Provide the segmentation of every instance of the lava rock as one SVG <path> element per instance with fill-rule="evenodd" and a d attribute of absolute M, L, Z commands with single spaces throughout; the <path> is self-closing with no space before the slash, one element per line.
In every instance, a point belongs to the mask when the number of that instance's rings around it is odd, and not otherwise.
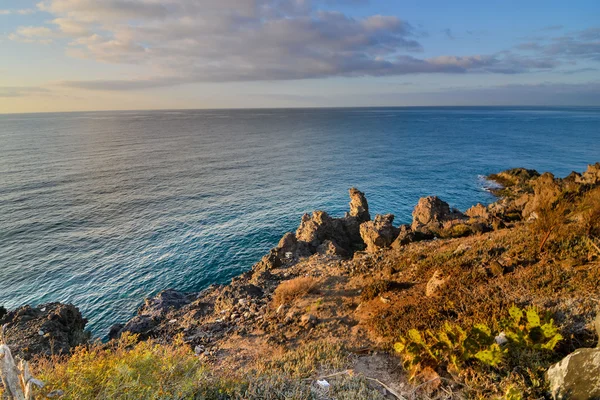
<path fill-rule="evenodd" d="M 434 232 L 440 229 L 443 223 L 449 221 L 465 219 L 465 216 L 459 211 L 455 209 L 450 209 L 449 205 L 436 196 L 428 196 L 420 199 L 417 205 L 412 212 L 413 217 L 412 228 L 413 230 L 430 231 Z"/>
<path fill-rule="evenodd" d="M 362 223 L 360 226 L 360 231 L 361 237 L 366 245 L 366 251 L 371 253 L 390 246 L 399 234 L 400 230 L 392 225 L 395 216 L 391 214 L 386 215 L 376 215 L 375 220 Z"/>
<path fill-rule="evenodd" d="M 54 303 L 49 303 L 34 307 L 27 305 L 6 313 L 0 320 L 0 325 L 6 325 L 5 338 L 13 353 L 25 359 L 29 359 L 35 355 L 68 354 L 72 348 L 88 342 L 90 338 L 90 333 L 84 330 L 87 320 L 83 318 L 78 308 L 70 304 Z"/>
<path fill-rule="evenodd" d="M 355 188 L 350 188 L 349 193 L 351 200 L 349 204 L 350 208 L 349 216 L 356 217 L 359 223 L 365 222 L 370 220 L 369 207 L 364 193 Z"/>

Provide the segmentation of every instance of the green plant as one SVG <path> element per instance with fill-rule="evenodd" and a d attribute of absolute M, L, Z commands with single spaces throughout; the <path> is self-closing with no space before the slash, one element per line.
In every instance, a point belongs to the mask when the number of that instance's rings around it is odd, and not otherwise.
<path fill-rule="evenodd" d="M 505 335 L 511 345 L 529 348 L 535 350 L 553 350 L 558 343 L 563 338 L 554 324 L 554 321 L 547 314 L 542 318 L 534 307 L 529 307 L 525 311 L 513 305 L 509 310 L 510 318 L 505 323 Z"/>
<path fill-rule="evenodd" d="M 395 350 L 404 357 L 404 367 L 411 372 L 411 376 L 415 376 L 418 371 L 425 367 L 436 369 L 444 368 L 450 372 L 458 373 L 462 370 L 465 363 L 471 360 L 478 360 L 487 365 L 495 366 L 501 363 L 505 351 L 494 340 L 489 328 L 483 324 L 476 324 L 468 332 L 455 324 L 446 323 L 437 333 L 427 329 L 423 334 L 415 329 L 409 330 L 407 337 L 402 337 L 394 346 Z"/>
<path fill-rule="evenodd" d="M 551 351 L 562 338 L 552 320 L 546 315 L 542 319 L 534 307 L 529 307 L 525 311 L 513 305 L 509 310 L 510 317 L 503 323 L 504 329 L 502 333 L 506 340 L 504 345 L 498 344 L 495 338 L 502 335 L 498 332 L 494 333 L 487 325 L 478 323 L 467 329 L 463 329 L 458 325 L 446 322 L 437 332 L 426 330 L 422 333 L 418 330 L 414 329 L 409 330 L 407 337 L 401 337 L 393 347 L 404 358 L 404 367 L 411 372 L 411 378 L 426 366 L 437 370 L 445 370 L 452 374 L 460 373 L 468 363 L 478 362 L 491 367 L 497 367 L 504 362 L 510 352 L 525 349 L 529 351 Z"/>

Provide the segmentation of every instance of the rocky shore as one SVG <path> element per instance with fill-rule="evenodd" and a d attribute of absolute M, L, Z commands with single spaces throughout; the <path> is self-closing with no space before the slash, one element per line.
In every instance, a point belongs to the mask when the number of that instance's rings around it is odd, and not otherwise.
<path fill-rule="evenodd" d="M 145 301 L 131 321 L 111 327 L 108 338 L 116 339 L 125 334 L 137 334 L 139 340 L 153 339 L 160 343 L 169 343 L 179 337 L 203 360 L 217 369 L 240 368 L 258 358 L 315 341 L 342 342 L 356 358 L 353 369 L 377 376 L 400 394 L 412 390 L 406 374 L 397 368 L 400 360 L 389 350 L 396 340 L 410 329 L 436 329 L 449 320 L 466 325 L 481 321 L 493 325 L 500 312 L 511 304 L 534 305 L 553 314 L 564 338 L 554 362 L 580 347 L 595 347 L 594 317 L 600 310 L 600 250 L 595 239 L 599 233 L 598 220 L 588 221 L 585 206 L 560 212 L 563 202 L 587 204 L 592 193 L 600 194 L 600 163 L 595 163 L 582 174 L 574 173 L 563 179 L 525 169 L 508 170 L 488 177 L 502 186 L 493 190 L 499 200 L 489 205 L 477 204 L 462 213 L 434 195 L 420 199 L 413 212 L 412 224 L 395 226 L 393 214 L 371 216 L 365 194 L 354 188 L 350 189 L 349 211 L 339 219 L 320 211 L 303 215 L 296 231 L 285 234 L 277 245 L 248 271 L 225 285 L 213 285 L 198 293 L 184 293 L 168 289 Z M 35 307 L 25 306 L 11 312 L 0 307 L 0 325 L 6 325 L 6 341 L 13 351 L 26 359 L 37 355 L 68 354 L 71 349 L 91 340 L 84 329 L 86 321 L 75 306 L 52 303 Z M 569 242 L 559 242 L 562 225 L 586 231 Z M 567 383 L 552 388 L 557 399 Z M 434 371 L 435 375 L 443 377 L 442 371 Z"/>

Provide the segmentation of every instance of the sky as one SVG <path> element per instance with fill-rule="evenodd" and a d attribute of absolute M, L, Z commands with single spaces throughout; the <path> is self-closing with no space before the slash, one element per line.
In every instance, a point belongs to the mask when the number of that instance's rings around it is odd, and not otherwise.
<path fill-rule="evenodd" d="M 224 108 L 468 105 L 600 105 L 600 1 L 528 0 L 513 1 L 445 0 L 45 0 L 0 0 L 0 113 L 108 110 Z"/>

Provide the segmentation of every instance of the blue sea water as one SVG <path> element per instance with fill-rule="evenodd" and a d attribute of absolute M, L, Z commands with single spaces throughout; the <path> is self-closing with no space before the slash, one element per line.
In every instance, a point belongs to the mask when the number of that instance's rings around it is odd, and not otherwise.
<path fill-rule="evenodd" d="M 347 210 L 348 188 L 354 185 L 366 193 L 372 213 L 395 213 L 397 223 L 409 223 L 413 207 L 420 197 L 434 194 L 463 210 L 478 202 L 489 203 L 495 199 L 484 189 L 483 175 L 519 166 L 566 175 L 573 170 L 583 171 L 588 163 L 600 161 L 600 108 L 466 108 L 397 108 L 151 111 L 0 115 L 0 304 L 8 308 L 51 301 L 70 302 L 80 307 L 95 334 L 104 335 L 111 324 L 128 320 L 144 297 L 168 287 L 195 292 L 212 283 L 223 283 L 251 267 L 288 231 L 296 230 L 302 214 L 320 208 L 337 217 Z"/>

